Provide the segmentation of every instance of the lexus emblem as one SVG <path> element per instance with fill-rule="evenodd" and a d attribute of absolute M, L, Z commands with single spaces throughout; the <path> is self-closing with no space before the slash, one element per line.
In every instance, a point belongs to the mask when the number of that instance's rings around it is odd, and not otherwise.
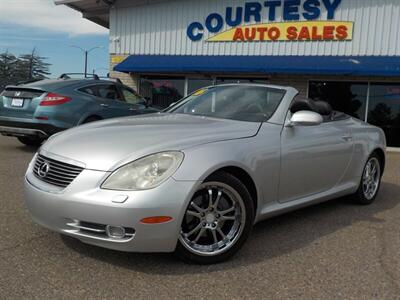
<path fill-rule="evenodd" d="M 45 162 L 39 167 L 38 171 L 38 175 L 42 178 L 46 177 L 48 173 L 50 170 L 50 165 L 46 162 Z"/>

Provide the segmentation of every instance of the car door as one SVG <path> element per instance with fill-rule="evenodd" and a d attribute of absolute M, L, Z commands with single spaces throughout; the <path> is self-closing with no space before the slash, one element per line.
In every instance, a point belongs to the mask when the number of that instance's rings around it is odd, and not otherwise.
<path fill-rule="evenodd" d="M 138 94 L 131 89 L 124 86 L 119 86 L 119 89 L 124 100 L 129 106 L 130 112 L 133 116 L 134 115 L 145 113 L 146 109 L 146 100 L 143 98 Z"/>
<path fill-rule="evenodd" d="M 323 192 L 327 191 L 339 183 L 341 179 L 344 175 L 353 155 L 353 142 L 350 128 L 345 120 L 325 122 L 319 125 L 311 126 L 301 126 L 297 125 L 292 127 L 284 126 L 281 135 L 281 164 L 279 194 L 279 202 L 286 202 L 295 200 Z"/>
<path fill-rule="evenodd" d="M 124 100 L 123 96 L 118 88 L 116 84 L 111 83 L 109 84 L 101 84 L 97 85 L 97 93 L 99 102 L 102 109 L 102 115 L 108 118 L 119 117 L 124 116 L 128 116 L 132 114 L 132 106 Z"/>

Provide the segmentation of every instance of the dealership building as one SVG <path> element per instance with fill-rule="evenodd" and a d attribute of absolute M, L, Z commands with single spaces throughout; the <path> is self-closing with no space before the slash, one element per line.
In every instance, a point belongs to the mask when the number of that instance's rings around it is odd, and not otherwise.
<path fill-rule="evenodd" d="M 330 102 L 334 108 L 381 127 L 386 132 L 388 147 L 400 147 L 400 0 L 264 0 L 260 1 L 226 0 L 56 0 L 56 4 L 64 4 L 81 12 L 84 17 L 110 29 L 110 48 L 111 74 L 139 91 L 142 95 L 151 99 L 154 105 L 165 107 L 183 97 L 204 86 L 237 82 L 268 83 L 293 86 L 304 96 Z"/>

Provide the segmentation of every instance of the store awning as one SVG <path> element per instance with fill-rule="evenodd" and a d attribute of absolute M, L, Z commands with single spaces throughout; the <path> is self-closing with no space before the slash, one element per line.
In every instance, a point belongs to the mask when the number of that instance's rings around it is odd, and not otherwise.
<path fill-rule="evenodd" d="M 256 74 L 297 74 L 342 75 L 367 76 L 400 76 L 400 57 L 376 56 L 355 56 L 351 57 L 347 56 L 182 56 L 160 55 L 131 55 L 122 62 L 114 67 L 114 71 L 140 73 L 170 73 L 181 74 L 192 73 L 215 74 L 241 74 L 245 73 Z"/>

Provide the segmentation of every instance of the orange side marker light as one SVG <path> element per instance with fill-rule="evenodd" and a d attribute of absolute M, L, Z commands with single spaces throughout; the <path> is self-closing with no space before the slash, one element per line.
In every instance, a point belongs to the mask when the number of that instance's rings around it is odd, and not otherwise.
<path fill-rule="evenodd" d="M 174 218 L 167 216 L 152 216 L 154 217 L 149 217 L 141 219 L 140 222 L 144 224 L 159 224 L 168 222 L 172 220 Z"/>

